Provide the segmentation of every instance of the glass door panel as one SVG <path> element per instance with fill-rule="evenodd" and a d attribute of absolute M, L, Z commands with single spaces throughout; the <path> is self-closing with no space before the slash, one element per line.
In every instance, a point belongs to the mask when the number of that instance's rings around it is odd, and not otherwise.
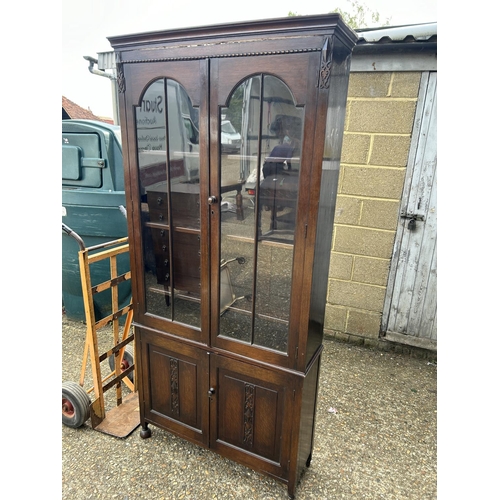
<path fill-rule="evenodd" d="M 200 207 L 198 110 L 194 108 L 184 88 L 174 80 L 161 78 L 155 81 L 146 89 L 140 107 L 136 107 L 136 119 L 139 173 L 141 196 L 141 213 L 143 232 L 143 258 L 145 269 L 146 312 L 168 319 L 199 328 L 201 324 L 200 301 Z"/>
<path fill-rule="evenodd" d="M 220 110 L 221 236 L 220 336 L 287 353 L 295 225 L 303 119 L 303 109 L 296 106 L 289 88 L 277 77 L 262 74 L 243 81 L 232 94 L 229 105 Z"/>

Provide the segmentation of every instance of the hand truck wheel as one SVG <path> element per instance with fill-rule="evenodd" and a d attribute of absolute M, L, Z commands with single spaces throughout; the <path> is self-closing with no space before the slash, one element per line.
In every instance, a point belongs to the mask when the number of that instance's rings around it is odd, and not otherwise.
<path fill-rule="evenodd" d="M 67 426 L 73 428 L 77 428 L 82 426 L 87 421 L 90 416 L 90 410 L 91 402 L 90 398 L 84 389 L 78 384 L 74 382 L 64 382 L 62 385 L 62 423 Z"/>
<path fill-rule="evenodd" d="M 130 367 L 134 362 L 134 349 L 132 344 L 127 344 L 122 358 L 121 369 L 123 371 Z M 115 356 L 111 355 L 108 359 L 109 366 L 111 371 L 115 372 Z M 127 377 L 133 384 L 134 378 L 134 371 L 131 371 Z"/>

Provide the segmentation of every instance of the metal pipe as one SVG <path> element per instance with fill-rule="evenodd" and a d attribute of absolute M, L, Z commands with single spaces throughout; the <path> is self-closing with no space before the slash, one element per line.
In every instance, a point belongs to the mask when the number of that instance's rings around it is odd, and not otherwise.
<path fill-rule="evenodd" d="M 89 72 L 96 75 L 105 77 L 111 80 L 112 88 L 112 93 L 113 103 L 112 101 L 113 109 L 113 117 L 115 125 L 120 125 L 118 107 L 118 100 L 116 87 L 117 85 L 117 79 L 114 73 L 108 73 L 104 71 L 94 68 L 94 65 L 98 64 L 98 60 L 91 56 L 83 56 L 83 58 L 89 62 Z"/>
<path fill-rule="evenodd" d="M 94 65 L 98 63 L 98 60 L 90 56 L 82 56 L 85 60 L 89 61 L 89 66 L 88 68 L 91 73 L 101 76 L 106 77 L 113 81 L 117 80 L 116 79 L 116 78 L 113 74 L 107 73 L 104 71 L 97 69 L 94 68 Z"/>

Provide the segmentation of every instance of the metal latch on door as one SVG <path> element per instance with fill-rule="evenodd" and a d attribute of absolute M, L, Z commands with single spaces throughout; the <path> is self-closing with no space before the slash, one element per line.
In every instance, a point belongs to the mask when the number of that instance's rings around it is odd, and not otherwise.
<path fill-rule="evenodd" d="M 424 221 L 425 219 L 423 215 L 411 213 L 412 212 L 401 212 L 400 216 L 403 218 L 408 219 L 408 229 L 411 230 L 415 229 L 416 225 L 416 221 Z"/>

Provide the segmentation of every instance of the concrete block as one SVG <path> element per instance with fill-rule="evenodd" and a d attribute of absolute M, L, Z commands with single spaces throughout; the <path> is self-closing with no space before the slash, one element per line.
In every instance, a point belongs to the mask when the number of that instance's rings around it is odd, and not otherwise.
<path fill-rule="evenodd" d="M 375 135 L 373 138 L 373 144 L 368 163 L 371 165 L 406 167 L 408 162 L 408 156 L 410 147 L 411 139 L 410 135 L 405 136 L 401 135 L 394 136 L 382 135 Z"/>
<path fill-rule="evenodd" d="M 380 133 L 409 134 L 412 132 L 416 103 L 414 100 L 379 100 L 375 101 L 365 100 L 355 101 L 350 102 L 350 113 L 346 131 L 351 132 Z"/>
<path fill-rule="evenodd" d="M 343 194 L 362 196 L 366 196 L 372 198 L 385 198 L 395 200 L 400 199 L 404 183 L 405 175 L 405 169 L 370 167 L 360 167 L 344 166 L 342 180 L 338 193 Z"/>
<path fill-rule="evenodd" d="M 373 229 L 361 228 L 346 226 L 336 226 L 336 235 L 334 247 L 335 252 L 366 256 L 377 257 L 385 259 L 390 259 L 392 254 L 395 232 L 391 231 L 385 231 Z"/>
<path fill-rule="evenodd" d="M 348 92 L 348 98 L 353 97 L 386 97 L 389 91 L 391 80 L 391 72 L 386 72 L 376 73 L 372 72 L 370 73 L 350 73 Z"/>
<path fill-rule="evenodd" d="M 366 134 L 355 134 L 345 133 L 343 137 L 341 160 L 342 163 L 363 164 L 368 164 L 368 156 L 370 148 L 371 136 Z"/>
<path fill-rule="evenodd" d="M 354 262 L 352 274 L 352 280 L 358 282 L 382 286 L 387 286 L 387 281 L 389 273 L 390 260 L 356 256 L 354 258 Z"/>
<path fill-rule="evenodd" d="M 390 93 L 390 97 L 407 98 L 417 98 L 420 86 L 421 74 L 420 72 L 395 72 L 393 76 Z"/>
<path fill-rule="evenodd" d="M 364 199 L 362 203 L 361 214 L 359 221 L 359 225 L 362 226 L 381 229 L 396 230 L 399 219 L 399 212 L 400 202 L 391 200 L 382 200 Z"/>
<path fill-rule="evenodd" d="M 348 315 L 346 333 L 354 334 L 373 339 L 378 338 L 380 329 L 381 319 L 381 313 L 373 313 L 366 311 L 350 310 Z"/>
<path fill-rule="evenodd" d="M 350 255 L 340 254 L 332 251 L 330 259 L 329 277 L 344 280 L 350 280 L 352 276 L 352 272 L 354 256 Z"/>
<path fill-rule="evenodd" d="M 334 220 L 336 224 L 345 224 L 358 225 L 361 217 L 362 201 L 358 198 L 354 197 L 350 197 L 338 195 L 336 201 L 335 214 L 335 218 Z"/>
<path fill-rule="evenodd" d="M 345 331 L 346 325 L 347 310 L 345 308 L 332 305 L 327 303 L 326 306 L 325 313 L 324 328 L 332 330 L 337 330 L 343 332 Z"/>
<path fill-rule="evenodd" d="M 380 312 L 383 308 L 385 293 L 385 288 L 376 286 L 358 283 L 335 280 L 329 280 L 329 287 L 327 303 L 338 306 L 344 306 L 348 308 L 362 309 L 374 312 Z"/>

